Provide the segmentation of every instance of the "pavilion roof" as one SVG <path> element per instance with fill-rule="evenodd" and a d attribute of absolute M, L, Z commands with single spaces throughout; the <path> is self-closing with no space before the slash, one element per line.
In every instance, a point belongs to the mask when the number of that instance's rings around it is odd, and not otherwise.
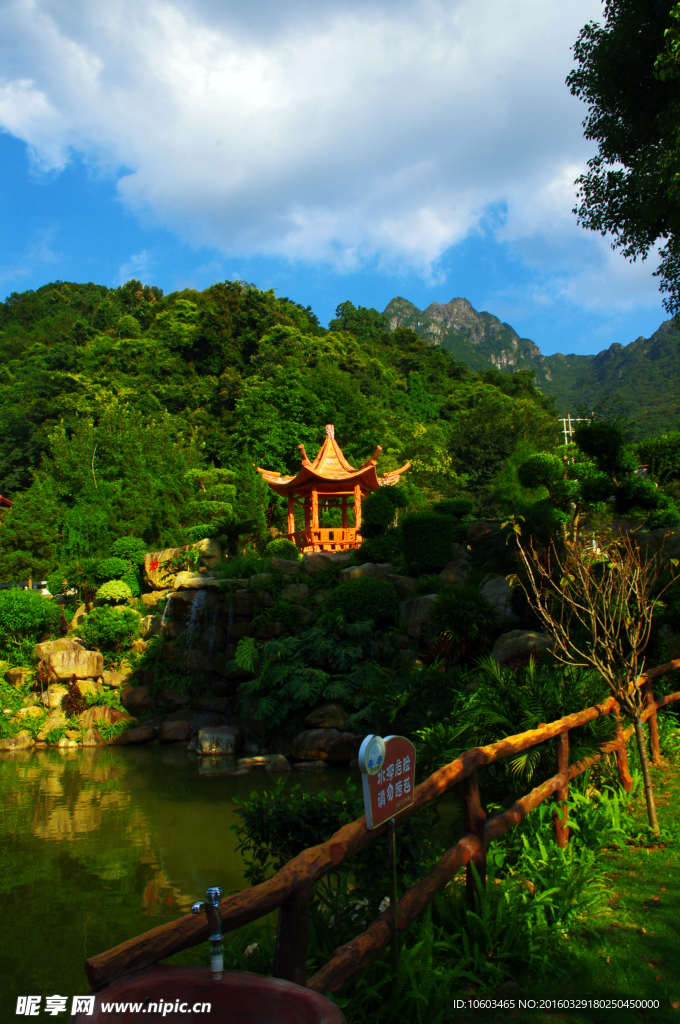
<path fill-rule="evenodd" d="M 315 483 L 320 491 L 329 491 L 329 484 L 346 485 L 342 489 L 352 489 L 359 483 L 365 491 L 374 490 L 381 486 L 394 484 L 398 482 L 400 475 L 410 467 L 410 462 L 400 469 L 379 478 L 376 470 L 377 460 L 382 450 L 379 445 L 371 458 L 366 460 L 357 470 L 348 462 L 334 436 L 334 426 L 329 423 L 326 427 L 326 437 L 314 461 L 310 461 L 302 444 L 298 445 L 302 456 L 302 467 L 295 476 L 283 476 L 276 471 L 270 471 L 258 467 L 257 471 L 261 474 L 263 479 L 278 493 L 284 496 L 293 491 L 314 489 Z"/>

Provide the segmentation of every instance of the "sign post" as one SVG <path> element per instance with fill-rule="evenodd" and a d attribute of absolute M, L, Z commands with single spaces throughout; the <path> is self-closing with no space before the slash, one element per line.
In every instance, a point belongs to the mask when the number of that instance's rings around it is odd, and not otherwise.
<path fill-rule="evenodd" d="M 416 749 L 409 740 L 400 736 L 389 736 L 384 739 L 371 733 L 363 741 L 359 752 L 358 761 L 362 776 L 364 801 L 367 827 L 372 830 L 388 821 L 388 869 L 390 884 L 391 938 L 393 970 L 396 976 L 398 966 L 396 843 L 396 826 L 393 817 L 414 802 Z"/>

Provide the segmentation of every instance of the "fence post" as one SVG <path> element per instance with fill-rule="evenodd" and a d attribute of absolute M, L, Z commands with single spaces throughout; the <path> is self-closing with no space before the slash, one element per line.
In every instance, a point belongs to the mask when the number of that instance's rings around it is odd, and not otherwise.
<path fill-rule="evenodd" d="M 310 886 L 297 891 L 279 908 L 273 975 L 306 987 L 307 975 L 306 963 L 308 944 Z"/>
<path fill-rule="evenodd" d="M 661 756 L 658 726 L 658 721 L 656 709 L 654 709 L 648 720 L 650 749 L 653 763 L 658 764 L 662 760 Z M 651 681 L 647 680 L 644 685 L 644 692 L 647 705 L 653 707 L 655 703 Z"/>
<path fill-rule="evenodd" d="M 620 745 L 615 749 L 615 753 L 619 782 L 626 793 L 631 793 L 633 786 L 633 780 L 629 773 L 626 744 L 623 738 L 623 728 L 621 723 L 620 712 L 617 706 L 614 711 L 618 723 L 616 739 L 620 740 Z"/>
<path fill-rule="evenodd" d="M 474 909 L 477 904 L 477 888 L 472 868 L 476 870 L 482 885 L 486 885 L 486 848 L 484 838 L 485 821 L 487 816 L 481 805 L 477 770 L 475 769 L 461 783 L 465 814 L 465 832 L 474 834 L 480 840 L 480 847 L 477 853 L 471 858 L 466 870 L 466 894 L 469 905 Z"/>
<path fill-rule="evenodd" d="M 559 847 L 567 848 L 569 840 L 568 811 L 567 802 L 569 785 L 568 781 L 569 759 L 569 735 L 567 730 L 557 736 L 555 740 L 556 752 L 557 773 L 565 776 L 567 781 L 564 786 L 559 788 L 555 794 L 557 805 L 554 812 L 554 824 L 556 841 Z"/>

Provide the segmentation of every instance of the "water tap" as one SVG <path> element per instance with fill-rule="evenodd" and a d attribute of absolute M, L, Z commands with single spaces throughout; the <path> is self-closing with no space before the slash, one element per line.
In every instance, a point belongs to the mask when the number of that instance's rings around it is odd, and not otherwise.
<path fill-rule="evenodd" d="M 206 892 L 206 899 L 193 904 L 192 913 L 198 915 L 205 911 L 210 931 L 209 940 L 211 944 L 211 968 L 212 980 L 217 981 L 221 979 L 224 968 L 222 938 L 222 926 L 219 908 L 219 903 L 222 896 L 222 889 L 218 887 L 211 887 Z"/>

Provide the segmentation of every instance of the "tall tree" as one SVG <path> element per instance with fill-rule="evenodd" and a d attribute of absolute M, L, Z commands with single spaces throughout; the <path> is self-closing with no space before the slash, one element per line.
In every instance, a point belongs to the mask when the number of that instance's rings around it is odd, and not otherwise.
<path fill-rule="evenodd" d="M 654 244 L 661 240 L 659 275 L 666 309 L 672 313 L 680 312 L 680 191 L 676 180 L 680 162 L 680 91 L 678 87 L 680 60 L 674 41 L 675 12 L 680 8 L 668 0 L 605 0 L 604 25 L 590 22 L 583 27 L 573 50 L 579 66 L 566 78 L 571 92 L 589 105 L 584 125 L 585 137 L 598 143 L 598 153 L 588 163 L 588 171 L 578 178 L 578 220 L 586 228 L 614 236 L 613 248 L 620 248 L 628 259 L 646 258 Z"/>

